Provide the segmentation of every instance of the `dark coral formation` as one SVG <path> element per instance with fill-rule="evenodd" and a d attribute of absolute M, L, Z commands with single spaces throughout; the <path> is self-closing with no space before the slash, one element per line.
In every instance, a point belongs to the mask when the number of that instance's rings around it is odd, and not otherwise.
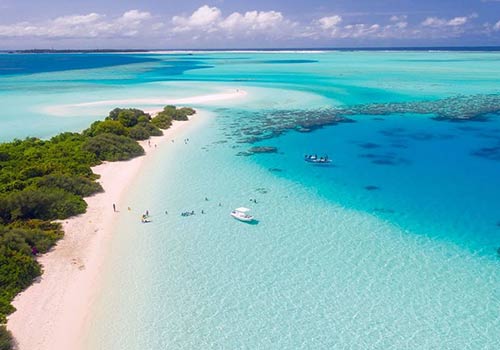
<path fill-rule="evenodd" d="M 341 113 L 343 115 L 370 115 L 411 114 L 433 115 L 433 119 L 443 121 L 486 121 L 489 114 L 500 113 L 500 95 L 496 94 L 482 95 L 458 96 L 432 101 L 405 102 L 395 103 L 378 103 L 354 106 Z"/>
<path fill-rule="evenodd" d="M 350 117 L 357 116 L 375 116 L 371 119 L 381 120 L 380 116 L 396 114 L 416 114 L 428 116 L 435 120 L 442 121 L 484 121 L 495 114 L 500 114 L 500 94 L 460 96 L 431 101 L 375 103 L 338 107 L 334 107 L 309 110 L 274 110 L 255 112 L 253 119 L 248 117 L 248 111 L 244 111 L 240 116 L 232 110 L 230 115 L 228 109 L 220 109 L 219 111 L 231 118 L 228 130 L 232 130 L 239 143 L 253 143 L 279 136 L 291 130 L 302 132 L 310 132 L 328 126 L 356 122 Z M 407 132 L 403 129 L 394 130 L 387 130 L 387 136 L 400 136 L 417 140 L 426 140 L 434 138 L 446 139 L 453 136 L 447 135 L 437 135 L 426 132 L 414 133 Z"/>
<path fill-rule="evenodd" d="M 249 149 L 248 152 L 253 153 L 251 154 L 262 153 L 277 153 L 278 149 L 276 147 L 270 146 L 257 146 Z"/>
<path fill-rule="evenodd" d="M 259 113 L 255 113 L 255 118 L 253 118 L 244 124 L 240 123 L 243 118 L 241 118 L 231 124 L 235 131 L 240 143 L 254 143 L 263 140 L 277 137 L 290 130 L 294 130 L 300 132 L 309 132 L 328 125 L 336 125 L 340 123 L 355 122 L 348 118 L 336 115 L 329 109 L 320 109 L 318 110 L 278 110 Z M 235 116 L 233 111 L 232 116 Z"/>
<path fill-rule="evenodd" d="M 378 148 L 381 146 L 378 144 L 370 142 L 365 142 L 367 143 L 363 143 L 359 144 L 360 147 L 366 149 L 371 149 Z"/>
<path fill-rule="evenodd" d="M 389 145 L 391 146 L 389 147 L 395 148 L 404 149 L 408 148 L 408 146 L 404 144 L 400 143 L 393 143 Z"/>
<path fill-rule="evenodd" d="M 490 160 L 499 161 L 500 161 L 500 145 L 497 145 L 499 146 L 481 148 L 473 152 L 472 151 L 472 155 Z"/>
<path fill-rule="evenodd" d="M 360 154 L 359 156 L 360 158 L 364 158 L 371 159 L 372 164 L 383 165 L 400 165 L 409 164 L 410 162 L 409 160 L 404 158 L 400 157 L 396 154 L 390 152 L 388 153 L 384 153 L 378 154 L 370 153 Z"/>
<path fill-rule="evenodd" d="M 256 146 L 251 148 L 246 151 L 239 152 L 237 155 L 240 156 L 250 156 L 255 154 L 266 153 L 277 153 L 278 149 L 276 147 L 268 146 Z"/>
<path fill-rule="evenodd" d="M 399 143 L 405 139 L 409 139 L 417 141 L 426 141 L 435 139 L 440 140 L 448 140 L 453 138 L 456 136 L 449 134 L 444 134 L 434 133 L 423 131 L 412 132 L 402 128 L 390 128 L 379 131 L 381 134 L 387 137 L 398 138 Z"/>

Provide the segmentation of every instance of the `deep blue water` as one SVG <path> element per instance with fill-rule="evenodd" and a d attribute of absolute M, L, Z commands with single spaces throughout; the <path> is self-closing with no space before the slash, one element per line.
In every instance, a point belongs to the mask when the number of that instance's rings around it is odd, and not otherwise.
<path fill-rule="evenodd" d="M 142 63 L 154 62 L 158 60 L 150 56 L 127 54 L 103 54 L 83 53 L 61 54 L 56 53 L 46 54 L 25 54 L 17 53 L 15 54 L 0 54 L 0 75 L 19 75 L 40 73 L 101 68 Z M 193 69 L 200 68 L 200 62 L 187 59 L 175 59 L 174 55 L 173 58 L 166 63 L 162 63 L 154 69 L 154 73 L 164 76 L 178 75 L 188 70 Z"/>
<path fill-rule="evenodd" d="M 370 116 L 358 116 L 355 123 L 327 127 L 309 134 L 291 132 L 278 138 L 262 141 L 257 144 L 278 147 L 279 154 L 253 155 L 254 160 L 276 175 L 299 182 L 328 199 L 347 207 L 359 209 L 396 224 L 414 234 L 421 234 L 440 239 L 453 241 L 463 246 L 493 257 L 500 240 L 500 165 L 499 150 L 496 151 L 496 159 L 477 152 L 482 149 L 497 149 L 500 145 L 500 121 L 498 115 L 485 123 L 470 122 L 466 123 L 438 122 L 427 117 L 406 115 L 377 118 Z M 302 161 L 305 154 L 327 155 L 334 160 L 331 166 L 314 165 Z"/>

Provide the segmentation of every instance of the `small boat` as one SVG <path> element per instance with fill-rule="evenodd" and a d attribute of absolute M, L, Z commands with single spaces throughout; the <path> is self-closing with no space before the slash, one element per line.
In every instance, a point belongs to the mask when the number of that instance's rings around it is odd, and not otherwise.
<path fill-rule="evenodd" d="M 250 211 L 250 209 L 242 207 L 235 209 L 229 214 L 234 218 L 240 221 L 247 222 L 252 222 L 254 219 L 255 218 L 251 215 L 246 214 Z"/>
<path fill-rule="evenodd" d="M 327 157 L 329 156 L 325 155 L 324 157 L 319 157 L 316 155 L 305 155 L 304 160 L 307 162 L 317 164 L 327 164 L 332 162 L 332 160 Z"/>

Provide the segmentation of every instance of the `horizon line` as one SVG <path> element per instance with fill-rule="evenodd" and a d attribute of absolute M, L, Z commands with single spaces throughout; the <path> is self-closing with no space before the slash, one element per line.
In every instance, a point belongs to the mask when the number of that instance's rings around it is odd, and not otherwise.
<path fill-rule="evenodd" d="M 6 49 L 0 49 L 0 53 L 19 52 L 106 52 L 152 52 L 156 51 L 173 52 L 183 52 L 222 51 L 338 51 L 357 50 L 361 51 L 380 50 L 444 50 L 477 50 L 500 51 L 500 45 L 481 45 L 477 46 L 471 45 L 465 46 L 370 46 L 362 47 L 364 46 L 326 47 L 287 47 L 265 48 L 177 48 L 153 48 L 149 49 L 141 48 L 63 48 L 59 49 L 49 48 Z"/>

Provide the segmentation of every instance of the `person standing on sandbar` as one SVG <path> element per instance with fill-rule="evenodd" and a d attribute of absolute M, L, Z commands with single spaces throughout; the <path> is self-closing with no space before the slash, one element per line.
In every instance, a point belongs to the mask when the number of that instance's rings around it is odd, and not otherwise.
<path fill-rule="evenodd" d="M 113 211 L 116 212 L 116 206 L 113 202 Z"/>

